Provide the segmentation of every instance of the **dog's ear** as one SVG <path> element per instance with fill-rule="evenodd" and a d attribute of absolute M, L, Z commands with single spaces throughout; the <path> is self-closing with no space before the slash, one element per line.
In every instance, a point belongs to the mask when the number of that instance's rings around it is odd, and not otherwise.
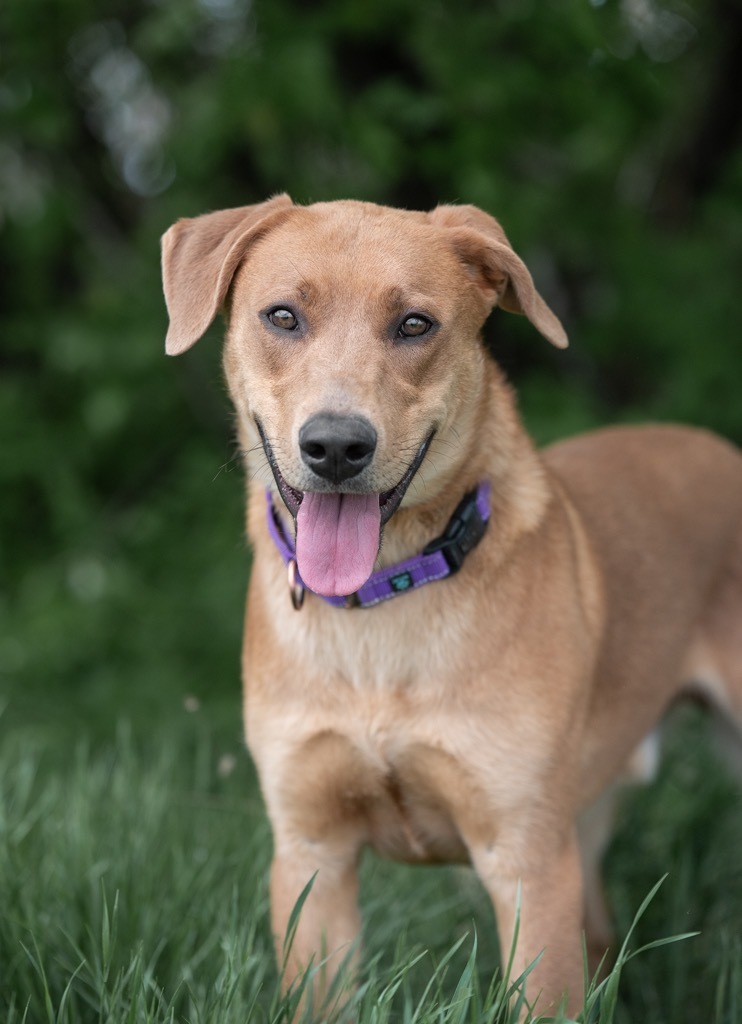
<path fill-rule="evenodd" d="M 184 218 L 176 222 L 162 237 L 162 271 L 165 300 L 170 319 L 166 342 L 167 354 L 177 355 L 187 350 L 204 334 L 224 302 L 234 275 L 249 246 L 286 215 L 293 205 L 289 196 L 282 193 L 263 203 L 220 211 L 193 218 Z"/>
<path fill-rule="evenodd" d="M 497 220 L 476 207 L 467 205 L 458 206 L 442 205 L 434 209 L 428 216 L 432 223 L 450 232 L 450 242 L 459 258 L 465 265 L 480 290 L 488 309 L 496 304 L 508 311 L 524 314 L 547 340 L 559 348 L 567 348 L 568 340 L 562 324 L 536 290 L 531 275 L 523 262 L 513 251 L 502 228 Z"/>

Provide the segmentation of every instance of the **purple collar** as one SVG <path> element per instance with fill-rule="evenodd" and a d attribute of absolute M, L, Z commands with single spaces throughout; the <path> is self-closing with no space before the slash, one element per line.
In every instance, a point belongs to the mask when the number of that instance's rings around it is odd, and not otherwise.
<path fill-rule="evenodd" d="M 490 483 L 483 482 L 474 490 L 466 494 L 455 510 L 443 534 L 426 545 L 421 554 L 373 573 L 364 585 L 355 593 L 347 597 L 337 596 L 322 596 L 322 600 L 334 606 L 347 608 L 362 607 L 367 608 L 453 574 L 461 568 L 466 556 L 482 539 L 490 517 Z M 266 490 L 268 530 L 289 572 L 289 587 L 294 608 L 300 610 L 306 589 L 297 570 L 294 542 L 286 534 L 276 512 L 271 492 Z"/>

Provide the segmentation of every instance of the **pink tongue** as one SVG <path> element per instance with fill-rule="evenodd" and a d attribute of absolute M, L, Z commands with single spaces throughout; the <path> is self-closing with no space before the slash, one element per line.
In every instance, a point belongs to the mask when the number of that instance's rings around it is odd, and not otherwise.
<path fill-rule="evenodd" d="M 305 492 L 297 516 L 296 554 L 299 573 L 306 586 L 316 593 L 325 596 L 346 596 L 355 592 L 364 584 L 372 573 L 380 542 L 380 510 L 378 494 L 346 494 Z"/>

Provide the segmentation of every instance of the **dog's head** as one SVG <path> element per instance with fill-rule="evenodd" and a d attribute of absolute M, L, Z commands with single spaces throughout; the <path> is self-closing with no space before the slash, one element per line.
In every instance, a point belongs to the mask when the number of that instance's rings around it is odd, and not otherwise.
<path fill-rule="evenodd" d="M 225 362 L 228 385 L 245 434 L 261 444 L 277 490 L 296 521 L 298 566 L 305 583 L 318 593 L 347 595 L 358 589 L 370 575 L 379 548 L 381 528 L 404 500 L 433 440 L 451 453 L 469 433 L 485 383 L 479 331 L 493 305 L 525 314 L 548 340 L 562 348 L 568 343 L 561 324 L 538 294 L 528 270 L 510 246 L 498 222 L 473 206 L 441 206 L 429 213 L 403 211 L 352 201 L 297 206 L 284 194 L 260 204 L 178 221 L 163 237 L 163 279 L 170 320 L 166 351 L 177 355 L 198 341 L 222 307 L 229 309 Z M 424 465 L 426 489 L 443 486 L 457 468 L 455 457 Z"/>

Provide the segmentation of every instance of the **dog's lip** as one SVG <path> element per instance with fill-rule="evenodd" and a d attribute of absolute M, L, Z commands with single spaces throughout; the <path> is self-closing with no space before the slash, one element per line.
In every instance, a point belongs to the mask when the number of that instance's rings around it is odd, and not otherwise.
<path fill-rule="evenodd" d="M 256 424 L 264 451 L 283 501 L 295 520 L 303 497 L 303 492 L 297 490 L 289 485 L 281 472 L 271 446 L 267 439 L 261 422 L 256 419 Z"/>
<path fill-rule="evenodd" d="M 424 459 L 435 433 L 435 428 L 433 428 L 419 447 L 415 457 L 397 485 L 379 496 L 379 500 L 381 512 L 381 527 L 385 525 L 399 506 L 412 480 Z"/>
<path fill-rule="evenodd" d="M 388 522 L 401 503 L 408 488 L 424 459 L 435 433 L 434 427 L 421 444 L 414 458 L 398 483 L 390 489 L 379 494 L 379 501 L 382 527 Z M 281 472 L 271 446 L 267 439 L 261 421 L 255 420 L 264 451 L 280 494 L 288 510 L 295 520 L 305 493 L 289 485 Z"/>

